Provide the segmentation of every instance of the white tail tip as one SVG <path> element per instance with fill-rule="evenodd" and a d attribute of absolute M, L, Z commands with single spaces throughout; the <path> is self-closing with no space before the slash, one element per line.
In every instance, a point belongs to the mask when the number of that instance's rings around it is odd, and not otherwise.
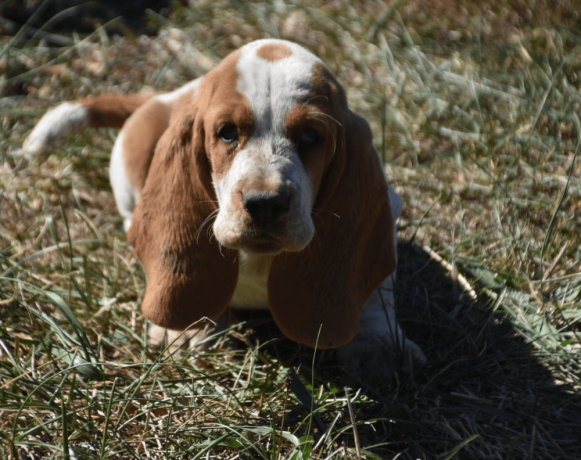
<path fill-rule="evenodd" d="M 39 155 L 43 153 L 57 140 L 72 131 L 81 130 L 89 126 L 90 122 L 90 110 L 78 102 L 66 102 L 47 112 L 37 124 L 24 142 L 22 150 L 17 151 L 19 155 L 30 157 Z"/>

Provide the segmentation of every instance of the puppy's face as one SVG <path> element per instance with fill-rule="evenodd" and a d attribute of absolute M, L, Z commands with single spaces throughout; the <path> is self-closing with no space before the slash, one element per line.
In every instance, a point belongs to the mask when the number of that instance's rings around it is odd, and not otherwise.
<path fill-rule="evenodd" d="M 337 119 L 332 82 L 327 80 L 328 72 L 319 59 L 300 47 L 270 40 L 254 43 L 231 56 L 205 77 L 200 90 L 200 96 L 209 98 L 203 121 L 206 153 L 210 163 L 212 180 L 219 206 L 213 226 L 214 235 L 221 245 L 235 249 L 245 249 L 255 253 L 273 255 L 286 251 L 302 251 L 314 237 L 313 206 L 325 172 L 333 156 L 338 138 L 340 123 Z"/>

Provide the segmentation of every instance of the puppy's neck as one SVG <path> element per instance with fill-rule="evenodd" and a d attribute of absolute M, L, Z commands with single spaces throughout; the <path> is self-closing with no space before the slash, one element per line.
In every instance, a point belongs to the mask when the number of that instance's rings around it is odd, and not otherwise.
<path fill-rule="evenodd" d="M 243 250 L 239 250 L 239 269 L 240 273 L 244 272 L 250 274 L 258 275 L 263 274 L 267 276 L 274 256 L 262 255 Z"/>
<path fill-rule="evenodd" d="M 268 309 L 268 292 L 267 287 L 269 271 L 274 256 L 265 256 L 253 253 L 243 250 L 239 250 L 239 271 L 238 282 L 230 305 L 232 308 L 249 309 Z"/>

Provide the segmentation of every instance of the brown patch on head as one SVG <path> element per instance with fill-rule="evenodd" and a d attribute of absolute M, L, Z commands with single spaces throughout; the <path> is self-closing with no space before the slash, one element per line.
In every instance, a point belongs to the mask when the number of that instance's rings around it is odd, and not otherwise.
<path fill-rule="evenodd" d="M 313 104 L 307 105 L 299 105 L 292 110 L 287 117 L 286 123 L 287 136 L 297 146 L 302 163 L 311 181 L 311 189 L 314 196 L 317 196 L 322 179 L 333 158 L 337 144 L 339 126 L 335 122 L 337 114 L 332 115 Z M 318 139 L 315 145 L 305 148 L 300 146 L 300 140 L 301 136 L 305 130 L 314 131 L 317 135 Z"/>
<path fill-rule="evenodd" d="M 311 97 L 319 95 L 327 98 L 327 104 L 332 105 L 334 111 L 343 110 L 348 110 L 346 95 L 344 90 L 328 68 L 322 63 L 318 62 L 312 67 L 311 88 Z"/>
<path fill-rule="evenodd" d="M 316 63 L 313 67 L 311 81 L 311 90 L 305 98 L 305 103 L 297 106 L 289 114 L 285 122 L 288 137 L 297 145 L 304 130 L 310 130 L 316 132 L 319 140 L 316 145 L 299 152 L 304 168 L 308 171 L 311 182 L 313 194 L 317 196 L 321 182 L 333 158 L 339 142 L 342 142 L 342 128 L 347 108 L 345 92 L 326 66 L 321 63 Z"/>
<path fill-rule="evenodd" d="M 214 69 L 204 77 L 197 100 L 198 105 L 207 109 L 203 114 L 205 135 L 206 153 L 209 159 L 212 173 L 218 181 L 227 174 L 233 162 L 236 152 L 244 148 L 254 129 L 254 117 L 247 98 L 237 91 L 237 72 L 236 67 L 241 53 L 237 51 L 226 58 Z M 233 125 L 237 127 L 238 138 L 236 142 L 226 143 L 219 135 L 221 129 L 227 125 Z"/>
<path fill-rule="evenodd" d="M 276 43 L 270 43 L 262 46 L 257 52 L 258 57 L 268 61 L 273 62 L 287 58 L 292 55 L 292 51 L 290 47 L 284 44 Z"/>

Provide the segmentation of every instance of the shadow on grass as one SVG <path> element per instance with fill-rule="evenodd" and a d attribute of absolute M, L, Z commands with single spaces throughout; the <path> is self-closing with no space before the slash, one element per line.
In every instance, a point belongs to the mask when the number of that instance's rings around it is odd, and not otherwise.
<path fill-rule="evenodd" d="M 409 370 L 405 357 L 401 356 L 401 368 L 394 382 L 372 388 L 362 385 L 362 394 L 368 398 L 365 403 L 356 403 L 358 429 L 362 447 L 376 446 L 370 450 L 381 458 L 422 459 L 444 458 L 458 450 L 454 458 L 478 459 L 507 458 L 579 458 L 581 423 L 581 397 L 557 382 L 510 323 L 492 310 L 492 303 L 485 300 L 474 302 L 464 294 L 446 270 L 420 247 L 404 241 L 398 248 L 399 258 L 398 279 L 396 286 L 396 304 L 399 320 L 407 336 L 421 346 L 429 361 L 424 369 Z M 282 339 L 266 351 L 276 355 L 286 365 L 302 367 L 300 373 L 306 383 L 311 381 L 312 352 Z M 348 380 L 337 369 L 332 354 L 320 354 L 316 359 L 316 378 L 342 387 Z M 288 416 L 289 429 L 305 415 L 304 411 Z M 345 433 L 347 445 L 354 446 L 353 430 L 347 429 Z M 350 424 L 346 413 L 334 430 Z M 327 426 L 336 415 L 322 411 Z M 274 323 L 268 320 L 265 327 L 274 335 Z"/>

